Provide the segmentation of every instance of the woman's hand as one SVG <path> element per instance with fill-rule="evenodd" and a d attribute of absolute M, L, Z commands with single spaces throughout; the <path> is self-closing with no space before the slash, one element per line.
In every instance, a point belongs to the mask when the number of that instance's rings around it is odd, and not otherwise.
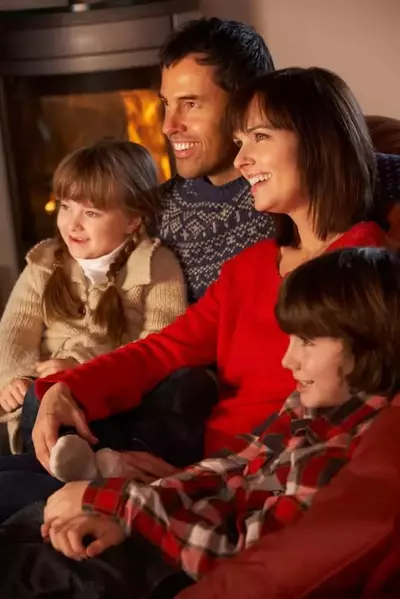
<path fill-rule="evenodd" d="M 68 387 L 62 383 L 56 383 L 46 392 L 41 401 L 35 424 L 32 433 L 32 438 L 35 450 L 36 456 L 46 470 L 49 470 L 49 461 L 50 451 L 57 441 L 59 430 L 61 426 L 70 426 L 76 429 L 78 434 L 92 444 L 99 442 L 91 433 L 87 424 L 84 414 L 73 399 L 70 391 Z"/>
<path fill-rule="evenodd" d="M 17 378 L 12 381 L 7 387 L 0 392 L 0 407 L 6 412 L 11 412 L 18 408 L 23 404 L 25 396 L 29 388 L 32 384 L 32 380 Z"/>
<path fill-rule="evenodd" d="M 121 452 L 121 462 L 120 466 L 121 470 L 117 475 L 145 483 L 150 483 L 160 478 L 164 478 L 180 472 L 177 468 L 169 464 L 162 459 L 146 452 L 134 451 L 128 451 L 124 452 Z"/>
<path fill-rule="evenodd" d="M 45 531 L 42 526 L 42 535 L 45 540 L 49 540 L 54 548 L 62 553 L 69 558 L 79 561 L 88 557 L 94 557 L 100 554 L 110 547 L 122 543 L 125 539 L 125 534 L 123 529 L 118 523 L 111 519 L 104 516 L 93 516 L 81 515 L 66 521 L 55 520 Z M 86 548 L 83 544 L 83 540 L 85 536 L 95 537 Z"/>
<path fill-rule="evenodd" d="M 51 359 L 39 362 L 36 365 L 37 373 L 40 378 L 43 378 L 55 374 L 64 370 L 70 369 L 75 367 L 79 364 L 75 359 L 71 358 L 64 359 Z"/>
<path fill-rule="evenodd" d="M 41 531 L 45 531 L 51 526 L 54 521 L 69 520 L 74 517 L 82 515 L 82 511 L 83 495 L 91 481 L 79 481 L 67 483 L 64 487 L 53 493 L 48 499 L 44 511 L 44 524 Z"/>

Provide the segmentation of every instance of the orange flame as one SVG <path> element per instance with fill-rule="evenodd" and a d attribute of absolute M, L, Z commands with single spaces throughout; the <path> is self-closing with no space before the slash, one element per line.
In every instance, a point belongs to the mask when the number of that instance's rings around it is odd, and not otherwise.
<path fill-rule="evenodd" d="M 144 145 L 151 153 L 157 165 L 159 173 L 159 177 L 161 181 L 165 181 L 171 177 L 171 170 L 165 138 L 161 131 L 160 120 L 160 108 L 159 99 L 155 91 L 149 90 L 136 90 L 134 91 L 121 91 L 120 94 L 124 103 L 127 120 L 127 131 L 129 140 Z"/>

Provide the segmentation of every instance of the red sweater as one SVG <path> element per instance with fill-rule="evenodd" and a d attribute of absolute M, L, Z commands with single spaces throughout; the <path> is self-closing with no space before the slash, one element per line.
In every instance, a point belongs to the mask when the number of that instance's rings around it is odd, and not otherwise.
<path fill-rule="evenodd" d="M 206 456 L 226 445 L 226 437 L 250 431 L 273 412 L 280 409 L 293 388 L 292 374 L 281 366 L 281 360 L 287 347 L 288 337 L 279 328 L 273 315 L 281 279 L 277 267 L 278 247 L 273 240 L 266 240 L 252 246 L 224 264 L 219 279 L 207 290 L 206 294 L 183 315 L 163 330 L 70 370 L 36 381 L 36 390 L 40 398 L 52 383 L 61 381 L 68 385 L 73 395 L 84 409 L 88 420 L 100 419 L 131 409 L 140 403 L 141 397 L 173 372 L 187 366 L 217 364 L 220 387 L 220 399 L 208 420 L 206 436 Z M 328 248 L 332 250 L 342 247 L 385 245 L 385 234 L 375 223 L 359 223 Z"/>

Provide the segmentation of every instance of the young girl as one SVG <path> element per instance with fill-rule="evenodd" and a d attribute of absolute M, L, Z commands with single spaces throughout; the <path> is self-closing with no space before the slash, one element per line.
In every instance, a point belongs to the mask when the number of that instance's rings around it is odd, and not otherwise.
<path fill-rule="evenodd" d="M 161 208 L 156 190 L 157 184 L 156 168 L 148 151 L 140 145 L 124 141 L 103 141 L 71 153 L 59 165 L 54 175 L 53 189 L 58 205 L 56 238 L 40 242 L 27 254 L 27 264 L 10 297 L 0 323 L 0 398 L 1 422 L 7 422 L 12 450 L 16 452 L 19 446 L 17 433 L 22 403 L 32 380 L 74 367 L 98 355 L 162 329 L 184 311 L 186 303 L 185 287 L 180 267 L 173 254 L 148 235 L 154 226 Z"/>
<path fill-rule="evenodd" d="M 276 308 L 276 316 L 280 326 L 291 338 L 282 362 L 293 373 L 298 388 L 288 399 L 281 410 L 259 427 L 257 433 L 233 439 L 230 448 L 179 473 L 157 481 L 148 486 L 126 479 L 109 479 L 68 484 L 49 498 L 45 511 L 44 537 L 49 538 L 54 548 L 75 559 L 96 556 L 108 547 L 122 542 L 126 536 L 138 533 L 159 547 L 162 554 L 194 578 L 200 577 L 215 566 L 217 561 L 234 555 L 255 543 L 260 537 L 297 521 L 310 506 L 318 489 L 327 483 L 349 461 L 362 436 L 377 416 L 400 390 L 400 257 L 384 249 L 344 249 L 323 255 L 298 267 L 284 280 Z M 94 538 L 86 548 L 81 541 L 87 534 Z"/>

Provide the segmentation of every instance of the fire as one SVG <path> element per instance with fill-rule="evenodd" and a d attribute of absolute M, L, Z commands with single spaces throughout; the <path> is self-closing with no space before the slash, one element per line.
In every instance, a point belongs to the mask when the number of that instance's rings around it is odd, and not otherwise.
<path fill-rule="evenodd" d="M 156 92 L 152 90 L 123 90 L 116 93 L 122 101 L 126 119 L 126 134 L 128 139 L 133 142 L 140 143 L 148 149 L 152 156 L 157 166 L 159 179 L 160 183 L 171 178 L 171 167 L 168 153 L 166 140 L 161 130 L 161 124 L 160 105 L 158 96 Z M 49 199 L 45 206 L 45 211 L 49 214 L 53 213 L 56 208 L 56 202 L 53 194 L 50 194 Z M 93 104 L 99 107 L 99 101 L 95 94 L 92 94 Z M 81 97 L 83 101 L 86 97 Z M 86 98 L 91 97 L 88 94 Z"/>
<path fill-rule="evenodd" d="M 124 104 L 127 121 L 127 132 L 130 141 L 142 144 L 150 151 L 157 165 L 159 173 L 159 177 L 161 181 L 168 180 L 171 176 L 171 170 L 165 138 L 161 130 L 160 108 L 158 95 L 152 90 L 136 90 L 134 91 L 121 91 L 120 94 Z"/>

